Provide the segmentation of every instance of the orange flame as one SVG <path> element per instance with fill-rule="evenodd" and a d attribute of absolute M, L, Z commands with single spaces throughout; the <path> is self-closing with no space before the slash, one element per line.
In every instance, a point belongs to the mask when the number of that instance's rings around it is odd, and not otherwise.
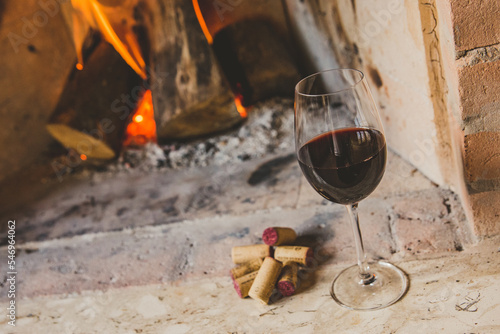
<path fill-rule="evenodd" d="M 147 79 L 146 66 L 144 59 L 142 55 L 140 46 L 130 24 L 122 24 L 122 16 L 127 18 L 127 22 L 133 22 L 127 7 L 115 7 L 111 9 L 101 5 L 97 0 L 70 0 L 74 9 L 73 14 L 73 37 L 77 54 L 78 61 L 75 67 L 79 70 L 83 70 L 82 46 L 90 28 L 97 30 L 101 33 L 106 41 L 110 43 L 133 70 L 144 79 Z M 147 90 L 142 97 L 137 106 L 135 113 L 126 129 L 126 136 L 124 142 L 124 146 L 137 145 L 142 145 L 152 141 L 156 141 L 156 124 L 154 119 L 154 115 L 151 90 Z M 81 155 L 82 161 L 87 159 L 86 155 Z"/>
<path fill-rule="evenodd" d="M 138 146 L 146 144 L 148 142 L 156 142 L 156 124 L 154 118 L 153 104 L 151 90 L 147 90 L 139 103 L 131 122 L 129 124 L 126 131 L 126 137 L 124 143 L 125 146 Z"/>
<path fill-rule="evenodd" d="M 96 0 L 72 0 L 73 9 L 77 10 L 73 13 L 73 36 L 77 53 L 78 62 L 77 69 L 83 69 L 82 45 L 89 27 L 99 30 L 102 34 L 107 42 L 109 42 L 133 70 L 144 79 L 147 79 L 145 63 L 140 51 L 140 47 L 135 35 L 128 25 L 120 26 L 120 29 L 125 30 L 121 39 L 110 21 L 103 8 Z"/>
<path fill-rule="evenodd" d="M 236 95 L 235 97 L 235 101 L 234 101 L 238 112 L 242 118 L 246 118 L 248 115 L 247 110 L 242 104 L 242 98 L 240 95 Z"/>
<path fill-rule="evenodd" d="M 198 0 L 192 0 L 192 1 L 196 16 L 203 32 L 207 40 L 210 45 L 213 43 L 213 38 L 208 28 L 202 13 L 199 5 Z"/>
<path fill-rule="evenodd" d="M 201 9 L 198 0 L 192 0 L 193 5 L 195 13 L 201 28 L 203 32 L 208 43 L 211 45 L 213 44 L 213 37 L 207 25 L 207 23 L 204 17 Z M 236 108 L 238 112 L 242 118 L 246 118 L 248 115 L 248 109 L 243 106 L 243 96 L 236 92 L 234 92 L 235 96 L 235 102 Z M 241 87 L 237 88 L 240 89 Z"/>

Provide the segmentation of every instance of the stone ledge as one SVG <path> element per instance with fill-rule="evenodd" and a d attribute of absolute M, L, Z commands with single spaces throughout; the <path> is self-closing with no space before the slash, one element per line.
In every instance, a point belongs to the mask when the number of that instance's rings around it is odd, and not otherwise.
<path fill-rule="evenodd" d="M 63 185 L 62 191 L 53 193 L 34 204 L 29 210 L 8 218 L 17 220 L 16 240 L 18 244 L 19 293 L 23 297 L 49 295 L 166 283 L 178 283 L 188 279 L 225 276 L 231 267 L 230 250 L 232 246 L 259 243 L 262 231 L 269 226 L 290 226 L 302 235 L 299 243 L 315 247 L 321 266 L 352 261 L 356 256 L 345 208 L 322 200 L 302 177 L 294 157 L 289 151 L 284 153 L 225 167 L 213 166 L 178 171 L 128 172 L 114 174 L 100 173 L 79 176 Z M 398 260 L 431 257 L 438 254 L 458 251 L 469 243 L 464 213 L 454 193 L 439 188 L 406 162 L 390 151 L 386 174 L 376 191 L 360 204 L 361 226 L 368 253 L 373 257 Z M 6 287 L 0 287 L 0 298 L 6 298 Z M 421 230 L 412 229 L 413 224 L 419 224 Z"/>
<path fill-rule="evenodd" d="M 18 219 L 16 237 L 18 242 L 39 241 L 69 237 L 91 233 L 114 231 L 143 226 L 169 224 L 186 220 L 209 218 L 218 215 L 236 216 L 250 214 L 256 211 L 277 208 L 298 208 L 318 205 L 323 200 L 309 185 L 302 175 L 292 152 L 287 151 L 282 154 L 223 166 L 211 166 L 181 170 L 165 170 L 146 172 L 134 170 L 115 173 L 96 173 L 78 175 L 59 184 L 57 188 L 34 203 L 28 203 L 26 209 L 4 217 L 4 219 Z M 412 166 L 389 150 L 386 172 L 381 184 L 369 198 L 381 198 L 434 188 L 433 184 Z"/>
<path fill-rule="evenodd" d="M 298 244 L 314 247 L 320 267 L 338 263 L 353 262 L 355 258 L 355 251 L 352 240 L 351 229 L 345 209 L 341 205 L 328 204 L 296 208 L 286 208 L 264 209 L 243 215 L 221 215 L 156 226 L 140 226 L 115 232 L 88 233 L 84 235 L 41 242 L 29 242 L 18 246 L 17 267 L 19 273 L 18 288 L 21 297 L 30 297 L 96 290 L 106 291 L 111 288 L 181 282 L 187 279 L 226 276 L 231 266 L 230 251 L 233 246 L 261 243 L 261 231 L 270 226 L 286 226 L 294 228 L 300 235 Z M 464 236 L 465 217 L 458 201 L 451 192 L 435 188 L 384 198 L 368 198 L 360 203 L 360 219 L 367 252 L 372 258 L 397 260 L 427 257 L 445 253 L 452 253 L 463 250 L 468 241 Z M 6 287 L 0 287 L 0 298 L 6 298 Z"/>
<path fill-rule="evenodd" d="M 13 328 L 7 327 L 6 318 L 0 319 L 0 326 L 10 333 L 122 333 L 126 332 L 167 333 L 218 333 L 222 332 L 255 333 L 302 333 L 367 332 L 374 333 L 397 332 L 411 333 L 452 332 L 496 333 L 500 331 L 497 313 L 492 310 L 499 308 L 498 297 L 500 293 L 497 269 L 500 264 L 498 245 L 500 241 L 499 237 L 484 241 L 468 250 L 443 257 L 425 260 L 401 262 L 397 264 L 409 275 L 411 285 L 406 296 L 395 305 L 378 311 L 366 312 L 350 311 L 335 304 L 328 292 L 331 279 L 343 268 L 345 264 L 325 267 L 309 278 L 314 282 L 303 286 L 295 296 L 276 300 L 272 305 L 264 306 L 253 300 L 238 298 L 228 277 L 202 278 L 172 285 L 166 284 L 112 289 L 104 293 L 99 291 L 19 300 L 17 327 Z"/>

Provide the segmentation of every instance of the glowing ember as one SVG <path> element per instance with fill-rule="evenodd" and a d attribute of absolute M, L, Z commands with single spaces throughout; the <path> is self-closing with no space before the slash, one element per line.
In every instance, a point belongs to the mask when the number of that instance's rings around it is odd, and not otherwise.
<path fill-rule="evenodd" d="M 153 104 L 151 90 L 147 90 L 144 94 L 130 123 L 127 128 L 126 133 L 126 137 L 124 143 L 125 146 L 138 146 L 146 144 L 148 142 L 156 142 L 156 126 L 154 118 Z"/>
<path fill-rule="evenodd" d="M 87 160 L 87 156 L 85 154 L 81 154 L 80 157 L 81 160 L 83 161 Z"/>
<path fill-rule="evenodd" d="M 242 118 L 246 118 L 248 116 L 247 111 L 247 110 L 242 104 L 241 100 L 242 100 L 241 96 L 237 95 L 235 98 L 235 104 L 238 112 Z"/>

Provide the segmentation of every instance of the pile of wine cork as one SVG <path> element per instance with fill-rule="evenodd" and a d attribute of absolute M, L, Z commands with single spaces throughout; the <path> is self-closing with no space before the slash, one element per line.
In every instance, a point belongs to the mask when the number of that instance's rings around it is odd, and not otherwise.
<path fill-rule="evenodd" d="M 293 245 L 297 237 L 296 233 L 293 229 L 284 227 L 270 227 L 263 232 L 262 239 L 265 244 L 259 244 L 243 246 L 237 246 L 232 248 L 232 257 L 233 263 L 239 265 L 230 271 L 231 277 L 233 281 L 235 290 L 240 298 L 244 298 L 248 296 L 267 305 L 273 292 L 276 288 L 283 296 L 289 296 L 294 294 L 298 287 L 299 282 L 298 275 L 300 267 L 305 267 L 310 266 L 313 258 L 313 252 L 310 247 L 306 247 Z"/>

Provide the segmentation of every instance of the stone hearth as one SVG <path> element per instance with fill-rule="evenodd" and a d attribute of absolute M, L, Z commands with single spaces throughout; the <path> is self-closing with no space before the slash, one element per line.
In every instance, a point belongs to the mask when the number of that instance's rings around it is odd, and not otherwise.
<path fill-rule="evenodd" d="M 37 332 L 43 329 L 62 333 L 115 332 L 177 333 L 200 332 L 314 332 L 327 327 L 333 330 L 380 332 L 425 328 L 432 330 L 451 328 L 484 331 L 498 329 L 491 310 L 498 306 L 498 289 L 493 283 L 499 258 L 496 238 L 475 245 L 459 200 L 453 192 L 439 187 L 390 150 L 384 180 L 374 193 L 360 204 L 360 217 L 367 250 L 372 257 L 391 260 L 407 272 L 411 282 L 408 294 L 399 304 L 381 311 L 362 313 L 346 310 L 335 304 L 328 295 L 328 284 L 336 272 L 355 261 L 355 251 L 345 209 L 322 200 L 303 178 L 294 157 L 292 132 L 288 131 L 293 112 L 291 101 L 275 100 L 256 106 L 244 127 L 206 141 L 129 153 L 114 165 L 102 170 L 88 169 L 46 187 L 55 188 L 49 195 L 33 203 L 26 203 L 30 209 L 3 217 L 17 220 L 18 327 L 10 329 L 4 319 L 0 324 L 10 332 Z M 232 267 L 230 252 L 233 246 L 259 243 L 262 231 L 268 226 L 290 226 L 300 234 L 300 243 L 315 247 L 318 266 L 307 272 L 303 285 L 294 297 L 274 300 L 268 307 L 250 299 L 240 300 L 232 288 L 228 270 Z M 206 152 L 195 162 L 188 159 L 192 152 Z M 3 303 L 7 300 L 7 285 L 3 284 L 0 291 Z M 234 148 L 225 152 L 222 148 L 231 145 L 241 148 L 236 155 Z M 268 126 L 266 119 L 274 124 L 274 133 Z"/>

